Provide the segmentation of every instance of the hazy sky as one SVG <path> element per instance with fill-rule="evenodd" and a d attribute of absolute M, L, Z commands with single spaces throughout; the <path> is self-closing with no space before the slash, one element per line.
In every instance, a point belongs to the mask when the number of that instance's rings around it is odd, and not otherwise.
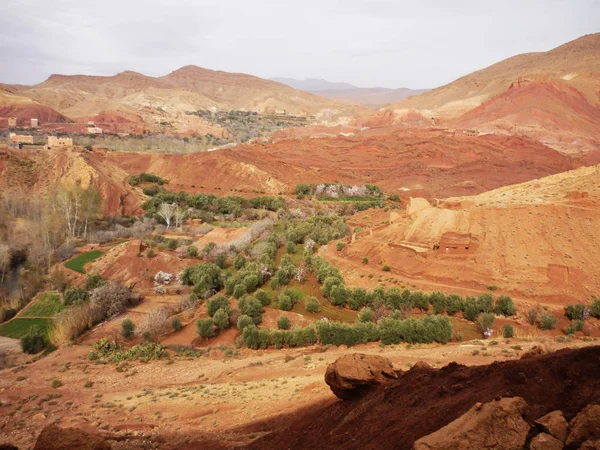
<path fill-rule="evenodd" d="M 600 0 L 508 0 L 492 2 L 481 0 L 423 0 L 415 1 L 315 0 L 0 0 L 0 82 L 30 84 L 41 82 L 53 73 L 111 75 L 124 70 L 133 70 L 152 76 L 164 75 L 182 66 L 192 64 L 212 69 L 248 73 L 267 78 L 278 76 L 302 79 L 308 77 L 348 82 L 365 87 L 375 86 L 425 88 L 438 86 L 518 53 L 548 50 L 585 34 L 600 31 Z"/>

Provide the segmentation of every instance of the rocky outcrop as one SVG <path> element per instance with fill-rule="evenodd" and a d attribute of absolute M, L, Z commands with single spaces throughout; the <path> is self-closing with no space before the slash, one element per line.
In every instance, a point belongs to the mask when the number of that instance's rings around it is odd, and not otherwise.
<path fill-rule="evenodd" d="M 561 411 L 553 411 L 540 418 L 535 421 L 535 424 L 539 426 L 544 432 L 550 435 L 559 440 L 563 443 L 566 441 L 568 433 L 568 423 L 564 417 Z"/>
<path fill-rule="evenodd" d="M 529 448 L 531 450 L 562 450 L 564 446 L 563 442 L 546 433 L 540 433 L 533 438 L 530 443 Z"/>
<path fill-rule="evenodd" d="M 577 415 L 571 422 L 571 429 L 566 441 L 566 446 L 573 446 L 580 445 L 584 442 L 590 440 L 600 440 L 600 405 L 589 405 L 582 410 Z"/>
<path fill-rule="evenodd" d="M 344 355 L 328 366 L 325 376 L 325 380 L 335 395 L 340 398 L 346 400 L 354 399 L 359 397 L 365 392 L 374 386 L 388 381 L 393 379 L 397 379 L 397 375 L 388 359 L 377 355 L 357 354 Z"/>
<path fill-rule="evenodd" d="M 413 450 L 477 450 L 490 449 L 503 450 L 522 449 L 525 445 L 530 427 L 523 418 L 523 413 L 528 404 L 520 397 L 512 397 L 490 402 L 485 404 L 477 403 L 468 412 L 444 427 L 435 432 L 416 441 Z"/>
<path fill-rule="evenodd" d="M 87 433 L 82 430 L 75 428 L 61 428 L 55 425 L 48 425 L 43 429 L 38 437 L 33 450 L 60 450 L 67 449 L 90 450 L 111 450 L 112 446 L 101 437 Z"/>

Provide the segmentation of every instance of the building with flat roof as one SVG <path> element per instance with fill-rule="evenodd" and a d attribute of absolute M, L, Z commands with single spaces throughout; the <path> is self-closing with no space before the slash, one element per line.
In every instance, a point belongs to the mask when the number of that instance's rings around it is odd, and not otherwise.
<path fill-rule="evenodd" d="M 36 118 L 31 118 L 31 128 L 37 128 L 39 125 L 38 119 Z"/>
<path fill-rule="evenodd" d="M 73 143 L 72 138 L 68 137 L 64 137 L 48 136 L 47 147 L 46 145 L 47 148 L 56 147 L 66 147 L 73 146 Z"/>
<path fill-rule="evenodd" d="M 9 133 L 9 138 L 13 143 L 20 144 L 32 144 L 34 143 L 33 136 L 29 135 L 18 135 L 14 133 Z"/>
<path fill-rule="evenodd" d="M 17 118 L 15 117 L 9 117 L 8 120 L 8 127 L 11 128 L 17 127 Z"/>

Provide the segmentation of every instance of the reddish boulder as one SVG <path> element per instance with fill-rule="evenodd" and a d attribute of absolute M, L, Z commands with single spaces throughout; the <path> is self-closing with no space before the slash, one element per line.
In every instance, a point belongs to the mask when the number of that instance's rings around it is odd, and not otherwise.
<path fill-rule="evenodd" d="M 564 446 L 563 442 L 550 435 L 546 433 L 540 433 L 533 438 L 530 443 L 529 450 L 562 450 Z"/>
<path fill-rule="evenodd" d="M 595 440 L 600 439 L 600 405 L 589 405 L 582 410 L 577 415 L 571 422 L 571 430 L 566 441 L 566 446 L 573 446 L 580 445 L 584 442 L 590 440 Z"/>
<path fill-rule="evenodd" d="M 328 366 L 325 375 L 325 380 L 335 395 L 340 398 L 346 400 L 357 398 L 373 386 L 383 383 L 393 379 L 397 379 L 397 375 L 388 359 L 380 356 L 361 354 L 356 353 L 340 357 L 333 363 Z"/>
<path fill-rule="evenodd" d="M 67 449 L 90 450 L 111 450 L 111 445 L 99 436 L 90 434 L 76 428 L 61 428 L 55 425 L 47 425 L 41 432 L 37 439 L 33 450 L 62 450 Z"/>
<path fill-rule="evenodd" d="M 568 433 L 568 423 L 564 417 L 561 411 L 553 411 L 538 419 L 535 422 L 544 432 L 550 434 L 550 435 L 564 443 L 566 441 Z"/>
<path fill-rule="evenodd" d="M 527 404 L 523 398 L 518 397 L 504 398 L 484 404 L 478 403 L 463 415 L 439 430 L 416 441 L 413 446 L 413 450 L 481 450 L 485 449 L 506 450 L 514 450 L 524 448 L 530 427 L 522 416 Z"/>
<path fill-rule="evenodd" d="M 586 441 L 581 445 L 580 450 L 600 450 L 600 440 L 590 440 Z"/>

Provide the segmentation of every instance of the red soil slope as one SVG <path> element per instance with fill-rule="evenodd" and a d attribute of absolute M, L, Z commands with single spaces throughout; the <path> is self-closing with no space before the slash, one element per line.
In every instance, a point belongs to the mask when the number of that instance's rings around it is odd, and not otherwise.
<path fill-rule="evenodd" d="M 581 92 L 563 81 L 540 81 L 528 79 L 517 81 L 506 91 L 450 122 L 451 126 L 458 128 L 475 128 L 479 131 L 488 132 L 499 132 L 514 135 L 522 134 L 535 138 L 555 149 L 570 153 L 600 150 L 600 105 L 591 105 Z"/>
<path fill-rule="evenodd" d="M 411 450 L 414 441 L 439 429 L 461 416 L 477 402 L 488 402 L 500 397 L 523 397 L 529 406 L 524 416 L 529 423 L 554 410 L 561 410 L 569 421 L 588 404 L 600 402 L 600 380 L 596 375 L 600 367 L 600 347 L 596 346 L 578 350 L 564 350 L 534 358 L 497 363 L 485 366 L 468 367 L 452 363 L 439 370 L 416 367 L 402 374 L 398 380 L 379 386 L 358 401 L 350 402 L 339 401 L 319 407 L 312 406 L 297 414 L 259 423 L 250 427 L 248 431 L 273 431 L 246 447 L 254 450 L 275 448 L 298 449 L 312 448 L 327 449 L 370 449 L 393 448 L 401 450 Z"/>

